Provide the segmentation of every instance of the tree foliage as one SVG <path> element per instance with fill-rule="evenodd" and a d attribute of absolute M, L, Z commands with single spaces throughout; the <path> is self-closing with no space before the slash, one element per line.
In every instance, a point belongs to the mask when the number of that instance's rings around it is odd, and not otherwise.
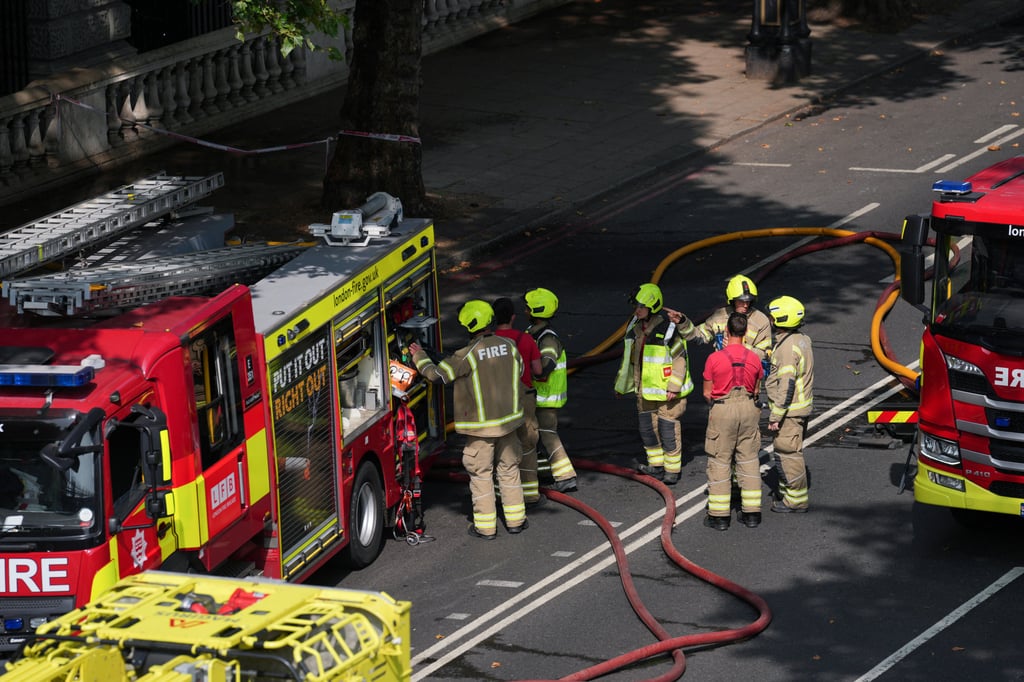
<path fill-rule="evenodd" d="M 339 121 L 341 129 L 372 134 L 368 136 L 340 135 L 323 183 L 322 205 L 330 210 L 361 205 L 370 194 L 382 190 L 400 198 L 408 212 L 414 215 L 424 210 L 425 198 L 420 144 L 412 142 L 396 142 L 372 136 L 378 134 L 418 138 L 422 47 L 423 0 L 357 0 L 354 12 L 351 60 L 346 94 Z M 283 53 L 302 46 L 308 49 L 319 49 L 310 36 L 318 31 L 333 38 L 348 19 L 329 4 L 335 0 L 232 0 L 234 17 L 242 31 L 261 31 L 268 28 L 281 39 Z M 336 48 L 329 48 L 333 57 L 341 58 Z"/>
<path fill-rule="evenodd" d="M 331 7 L 330 0 L 231 0 L 234 19 L 239 28 L 238 37 L 242 39 L 244 32 L 260 32 L 268 28 L 281 39 L 281 53 L 287 55 L 295 48 L 303 46 L 311 50 L 324 48 L 314 42 L 312 36 L 318 32 L 334 38 L 347 20 L 343 13 Z M 330 45 L 327 50 L 332 59 L 342 60 L 341 51 Z"/>

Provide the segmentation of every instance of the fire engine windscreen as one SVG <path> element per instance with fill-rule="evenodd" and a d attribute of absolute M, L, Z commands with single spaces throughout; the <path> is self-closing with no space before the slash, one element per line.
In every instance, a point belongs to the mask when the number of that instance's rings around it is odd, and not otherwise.
<path fill-rule="evenodd" d="M 1024 241 L 975 234 L 972 238 L 939 234 L 939 246 L 936 250 L 935 293 L 935 330 L 940 333 L 953 336 L 983 335 L 987 337 L 1018 336 L 1024 332 L 1024 306 L 1021 301 L 1024 297 Z"/>
<path fill-rule="evenodd" d="M 70 443 L 64 451 L 74 453 L 68 456 L 43 456 L 65 441 L 83 415 L 71 410 L 47 410 L 41 417 L 37 409 L 5 409 L 0 414 L 0 554 L 6 542 L 21 544 L 30 541 L 44 543 L 55 540 L 81 538 L 95 533 L 100 529 L 101 447 L 96 447 L 98 436 L 96 430 L 83 433 L 78 443 Z"/>

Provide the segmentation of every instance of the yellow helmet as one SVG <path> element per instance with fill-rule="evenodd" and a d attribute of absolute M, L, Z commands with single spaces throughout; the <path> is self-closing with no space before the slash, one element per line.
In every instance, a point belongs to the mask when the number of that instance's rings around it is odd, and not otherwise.
<path fill-rule="evenodd" d="M 758 291 L 755 283 L 749 278 L 743 275 L 736 275 L 728 281 L 726 289 L 726 299 L 730 304 L 737 299 L 744 301 L 755 302 Z"/>
<path fill-rule="evenodd" d="M 805 312 L 803 304 L 795 298 L 790 296 L 782 296 L 773 300 L 769 304 L 768 311 L 774 325 L 780 328 L 798 328 L 803 321 Z"/>
<path fill-rule="evenodd" d="M 650 309 L 651 313 L 656 313 L 661 310 L 663 303 L 663 297 L 659 286 L 653 283 L 646 283 L 639 286 L 633 294 L 632 299 L 637 305 L 641 305 Z"/>
<path fill-rule="evenodd" d="M 558 298 L 553 292 L 545 288 L 536 288 L 527 292 L 524 296 L 526 305 L 531 316 L 544 319 L 551 318 L 557 310 L 558 306 Z"/>
<path fill-rule="evenodd" d="M 491 324 L 494 316 L 494 312 L 492 306 L 486 302 L 481 300 L 468 300 L 460 309 L 458 316 L 458 322 L 471 333 L 475 333 L 485 328 Z"/>

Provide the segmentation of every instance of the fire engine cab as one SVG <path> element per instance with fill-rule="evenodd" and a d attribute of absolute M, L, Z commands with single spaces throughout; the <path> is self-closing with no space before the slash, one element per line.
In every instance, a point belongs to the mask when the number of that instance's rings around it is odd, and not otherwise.
<path fill-rule="evenodd" d="M 0 235 L 0 267 L 6 311 L 0 346 L 0 654 L 17 649 L 35 628 L 97 596 L 123 577 L 149 569 L 270 577 L 299 582 L 342 551 L 351 567 L 366 567 L 378 556 L 386 527 L 399 521 L 400 505 L 417 486 L 418 452 L 433 453 L 445 439 L 441 390 L 406 376 L 400 389 L 392 386 L 391 373 L 412 340 L 441 351 L 433 225 L 428 219 L 404 219 L 397 199 L 374 195 L 362 210 L 337 213 L 330 225 L 311 226 L 318 240 L 310 243 L 224 245 L 232 220 L 193 205 L 224 183 L 221 175 L 195 179 L 161 173 Z M 396 424 L 415 424 L 414 436 L 400 443 Z M 41 265 L 73 261 L 75 266 L 39 275 Z"/>
<path fill-rule="evenodd" d="M 918 467 L 914 482 L 916 501 L 951 508 L 958 519 L 969 521 L 975 511 L 1024 516 L 1024 155 L 991 166 L 961 182 L 939 181 L 932 187 L 937 193 L 930 216 L 909 216 L 904 223 L 902 239 L 909 252 L 901 259 L 902 297 L 926 311 L 926 327 L 922 338 L 918 435 L 915 445 Z M 925 254 L 930 229 L 934 234 L 934 275 L 930 302 L 924 306 Z"/>

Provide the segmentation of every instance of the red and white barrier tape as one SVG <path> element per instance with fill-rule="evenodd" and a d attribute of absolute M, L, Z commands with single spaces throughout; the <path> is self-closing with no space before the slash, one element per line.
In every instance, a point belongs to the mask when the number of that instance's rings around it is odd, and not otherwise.
<path fill-rule="evenodd" d="M 141 127 L 154 133 L 168 136 L 178 140 L 195 144 L 209 148 L 236 154 L 261 154 L 298 149 L 319 145 L 328 145 L 338 138 L 333 137 L 312 141 L 282 145 L 257 149 L 245 149 L 212 142 L 198 138 L 184 135 L 162 128 L 155 127 L 141 122 L 125 119 L 118 116 L 118 120 L 126 124 Z M 396 134 L 374 133 L 359 131 L 341 130 L 338 135 L 354 136 L 396 142 L 403 142 L 421 144 L 420 138 L 411 136 Z M 53 98 L 58 101 L 65 101 L 77 106 L 105 116 L 110 115 L 88 104 L 57 93 Z M 59 116 L 59 106 L 57 110 Z"/>

